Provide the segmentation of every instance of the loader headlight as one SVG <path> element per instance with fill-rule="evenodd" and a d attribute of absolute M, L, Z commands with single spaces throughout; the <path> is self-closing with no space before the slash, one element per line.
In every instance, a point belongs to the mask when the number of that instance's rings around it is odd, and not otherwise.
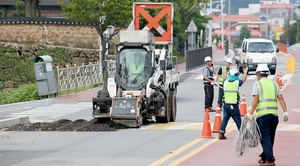
<path fill-rule="evenodd" d="M 124 45 L 117 45 L 117 52 L 120 52 L 123 47 L 124 49 Z"/>
<path fill-rule="evenodd" d="M 150 45 L 143 45 L 143 49 L 144 48 L 148 51 L 150 51 Z"/>

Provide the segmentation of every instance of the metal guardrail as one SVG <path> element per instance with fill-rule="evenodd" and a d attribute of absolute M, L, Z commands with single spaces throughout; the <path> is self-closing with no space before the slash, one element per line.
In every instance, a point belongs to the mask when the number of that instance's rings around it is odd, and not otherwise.
<path fill-rule="evenodd" d="M 57 68 L 57 72 L 58 90 L 58 94 L 60 94 L 60 92 L 67 91 L 69 92 L 74 89 L 77 91 L 79 87 L 84 89 L 90 85 L 90 89 L 93 85 L 100 85 L 103 81 L 102 72 L 99 64 L 91 64 L 89 65 L 79 66 L 63 68 Z"/>
<path fill-rule="evenodd" d="M 205 64 L 204 62 L 204 58 L 207 56 L 209 56 L 213 58 L 212 51 L 212 47 L 205 47 L 207 48 L 196 49 L 198 50 L 187 51 L 186 56 L 186 71 L 188 71 L 193 70 L 199 68 Z"/>
<path fill-rule="evenodd" d="M 61 91 L 62 92 L 67 91 L 69 94 L 70 90 L 76 89 L 75 90 L 77 91 L 81 87 L 84 91 L 87 87 L 91 88 L 95 85 L 99 85 L 103 83 L 102 69 L 99 64 L 91 64 L 89 65 L 78 66 L 63 68 L 57 68 L 57 72 L 58 92 L 59 95 Z M 116 65 L 115 61 L 110 60 L 106 61 L 106 62 L 108 74 L 108 77 L 113 77 L 116 73 Z"/>

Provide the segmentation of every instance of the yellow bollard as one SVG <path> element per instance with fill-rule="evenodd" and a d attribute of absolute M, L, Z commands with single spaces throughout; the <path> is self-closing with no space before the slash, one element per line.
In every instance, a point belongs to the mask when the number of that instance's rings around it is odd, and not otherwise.
<path fill-rule="evenodd" d="M 286 73 L 289 74 L 295 74 L 296 72 L 296 59 L 294 58 L 288 58 L 286 61 Z"/>

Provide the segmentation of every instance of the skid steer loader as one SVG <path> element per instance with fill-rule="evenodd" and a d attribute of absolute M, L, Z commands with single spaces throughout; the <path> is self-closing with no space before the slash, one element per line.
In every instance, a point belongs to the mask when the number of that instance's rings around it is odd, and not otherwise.
<path fill-rule="evenodd" d="M 144 120 L 155 118 L 156 122 L 163 123 L 174 122 L 176 118 L 177 107 L 176 94 L 180 76 L 177 66 L 177 58 L 172 54 L 173 34 L 173 3 L 158 3 L 136 2 L 133 5 L 133 29 L 120 31 L 120 42 L 117 46 L 117 52 L 115 64 L 110 66 L 116 66 L 116 73 L 107 80 L 107 90 L 100 90 L 95 98 L 92 99 L 93 105 L 93 117 L 101 121 L 133 121 L 134 125 L 138 127 L 142 125 Z M 150 16 L 149 10 L 159 10 L 160 17 L 155 16 Z M 141 17 L 149 23 L 143 27 L 140 23 Z M 162 18 L 166 18 L 164 26 L 159 25 Z M 149 30 L 155 30 L 158 35 L 154 36 Z M 166 17 L 161 17 L 164 13 Z M 111 70 L 109 67 L 107 70 Z"/>

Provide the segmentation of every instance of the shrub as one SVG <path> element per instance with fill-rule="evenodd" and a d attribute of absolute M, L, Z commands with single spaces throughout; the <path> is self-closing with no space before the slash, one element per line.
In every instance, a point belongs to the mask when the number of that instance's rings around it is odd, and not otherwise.
<path fill-rule="evenodd" d="M 38 100 L 39 98 L 37 89 L 37 85 L 35 84 L 27 84 L 21 86 L 17 89 L 9 91 L 4 91 L 0 93 L 0 105 L 3 104 L 7 104 L 12 103 L 29 101 Z"/>

